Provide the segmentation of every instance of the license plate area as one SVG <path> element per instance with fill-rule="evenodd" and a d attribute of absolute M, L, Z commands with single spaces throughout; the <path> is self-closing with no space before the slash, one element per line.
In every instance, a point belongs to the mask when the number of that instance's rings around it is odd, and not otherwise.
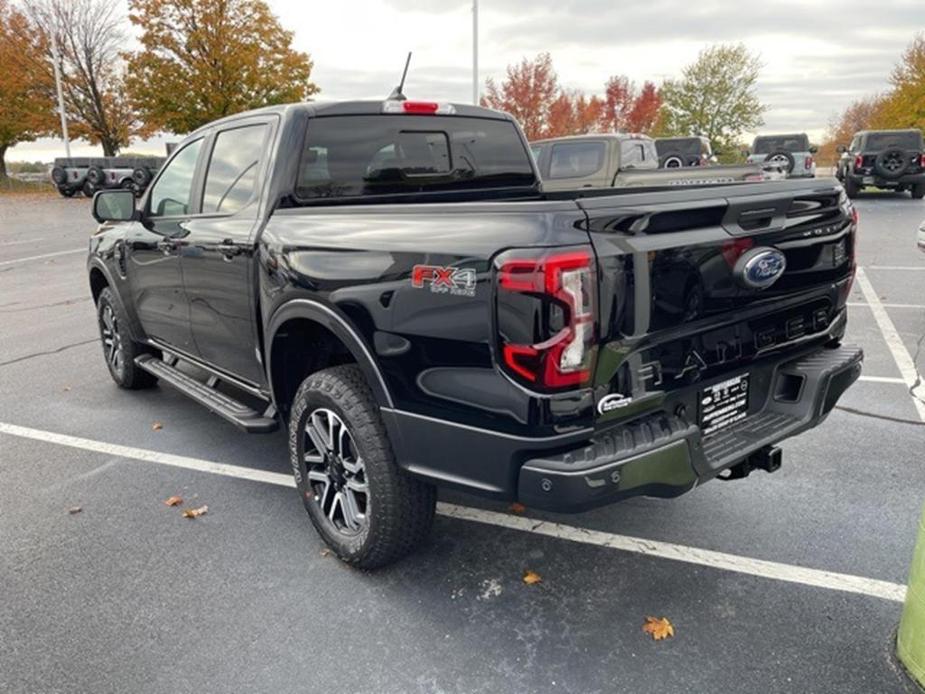
<path fill-rule="evenodd" d="M 745 373 L 704 388 L 700 392 L 699 423 L 704 436 L 709 435 L 740 421 L 746 417 L 748 412 L 749 388 L 749 374 Z"/>

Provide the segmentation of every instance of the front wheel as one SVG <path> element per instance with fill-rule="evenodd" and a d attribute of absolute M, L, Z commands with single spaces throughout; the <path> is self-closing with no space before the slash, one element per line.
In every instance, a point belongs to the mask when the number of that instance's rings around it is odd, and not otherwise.
<path fill-rule="evenodd" d="M 298 489 L 313 525 L 326 543 L 341 560 L 363 569 L 374 569 L 396 561 L 416 548 L 428 536 L 435 512 L 436 494 L 432 486 L 407 475 L 398 468 L 376 404 L 360 369 L 354 365 L 342 365 L 319 371 L 303 381 L 295 397 L 290 417 L 289 436 L 290 457 Z"/>
<path fill-rule="evenodd" d="M 106 287 L 101 291 L 97 304 L 97 312 L 104 357 L 111 376 L 118 386 L 127 389 L 142 389 L 154 386 L 157 381 L 156 377 L 137 366 L 134 361 L 137 356 L 148 351 L 145 347 L 132 340 L 127 328 L 128 319 L 110 288 Z"/>

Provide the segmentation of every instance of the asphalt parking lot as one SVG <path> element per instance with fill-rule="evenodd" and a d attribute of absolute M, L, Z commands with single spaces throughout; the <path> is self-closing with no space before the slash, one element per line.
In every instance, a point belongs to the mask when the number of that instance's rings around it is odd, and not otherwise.
<path fill-rule="evenodd" d="M 925 490 L 925 387 L 917 404 L 908 387 L 925 368 L 925 255 L 915 250 L 914 231 L 925 216 L 925 205 L 904 195 L 874 194 L 857 201 L 861 216 L 860 271 L 850 299 L 849 338 L 867 352 L 863 376 L 821 427 L 785 443 L 783 469 L 732 483 L 713 482 L 677 500 L 642 499 L 572 517 L 524 513 L 445 493 L 430 541 L 422 551 L 394 567 L 369 575 L 346 567 L 325 552 L 290 484 L 284 433 L 249 437 L 168 388 L 126 393 L 113 385 L 102 360 L 84 267 L 86 238 L 93 226 L 86 199 L 0 198 L 0 692 L 864 692 L 913 691 L 892 659 L 892 644 Z M 640 630 L 646 615 L 667 616 L 676 628 L 675 638 L 655 643 Z M 209 507 L 208 515 L 190 521 L 161 502 L 172 494 Z M 529 587 L 520 579 L 528 568 L 544 580 Z"/>

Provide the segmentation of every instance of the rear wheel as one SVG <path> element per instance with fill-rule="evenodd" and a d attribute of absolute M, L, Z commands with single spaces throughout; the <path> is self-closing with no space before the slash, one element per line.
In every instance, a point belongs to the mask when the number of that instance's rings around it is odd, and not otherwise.
<path fill-rule="evenodd" d="M 672 153 L 665 156 L 662 166 L 664 168 L 684 168 L 684 162 L 683 157 L 679 154 Z"/>
<path fill-rule="evenodd" d="M 372 569 L 391 563 L 409 553 L 427 537 L 434 518 L 436 495 L 433 487 L 407 475 L 398 468 L 377 405 L 359 368 L 354 365 L 344 365 L 323 370 L 309 376 L 301 385 L 295 397 L 290 417 L 289 438 L 290 457 L 298 489 L 313 525 L 326 543 L 342 560 L 359 568 Z"/>
<path fill-rule="evenodd" d="M 83 184 L 81 189 L 84 196 L 90 198 L 94 196 L 96 189 L 94 185 L 88 181 L 85 181 Z"/>
<path fill-rule="evenodd" d="M 917 183 L 912 186 L 911 191 L 911 197 L 914 199 L 922 199 L 925 195 L 925 183 Z"/>
<path fill-rule="evenodd" d="M 133 341 L 127 329 L 128 319 L 110 288 L 106 287 L 101 291 L 97 304 L 97 312 L 104 357 L 108 369 L 115 383 L 124 389 L 141 389 L 151 387 L 158 381 L 154 376 L 135 365 L 135 358 L 141 354 L 150 353 L 150 349 Z"/>

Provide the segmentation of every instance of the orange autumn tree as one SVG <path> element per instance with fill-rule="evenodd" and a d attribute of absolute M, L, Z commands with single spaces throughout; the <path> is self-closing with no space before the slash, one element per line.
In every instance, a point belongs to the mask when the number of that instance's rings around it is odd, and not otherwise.
<path fill-rule="evenodd" d="M 657 89 L 653 83 L 647 81 L 639 91 L 625 76 L 612 76 L 605 85 L 603 98 L 593 94 L 589 97 L 579 90 L 568 90 L 561 87 L 549 53 L 542 53 L 532 60 L 524 59 L 518 64 L 507 67 L 506 77 L 500 85 L 490 78 L 486 81 L 486 92 L 481 101 L 482 105 L 510 113 L 519 121 L 529 140 L 588 133 L 621 131 L 648 132 L 657 126 L 661 112 L 661 100 Z"/>
<path fill-rule="evenodd" d="M 26 16 L 11 6 L 8 0 L 0 0 L 0 106 L 0 181 L 7 178 L 5 155 L 8 149 L 19 143 L 30 141 L 53 130 L 56 121 L 51 96 L 53 87 L 49 82 L 43 68 L 42 59 L 44 48 L 42 39 Z"/>
<path fill-rule="evenodd" d="M 293 34 L 283 28 L 263 0 L 129 0 L 130 21 L 141 29 L 142 50 L 128 57 L 127 88 L 133 102 L 149 126 L 184 134 L 220 117 L 263 106 L 304 100 L 320 90 L 310 79 L 313 64 L 309 55 L 292 49 Z"/>
<path fill-rule="evenodd" d="M 509 113 L 519 122 L 529 141 L 551 136 L 550 122 L 552 115 L 553 104 L 557 102 L 555 118 L 558 122 L 567 121 L 566 108 L 572 105 L 560 100 L 561 94 L 556 73 L 549 53 L 542 53 L 533 60 L 524 59 L 517 65 L 508 66 L 505 79 L 499 87 L 491 77 L 486 82 L 486 92 L 481 101 L 482 105 Z"/>

